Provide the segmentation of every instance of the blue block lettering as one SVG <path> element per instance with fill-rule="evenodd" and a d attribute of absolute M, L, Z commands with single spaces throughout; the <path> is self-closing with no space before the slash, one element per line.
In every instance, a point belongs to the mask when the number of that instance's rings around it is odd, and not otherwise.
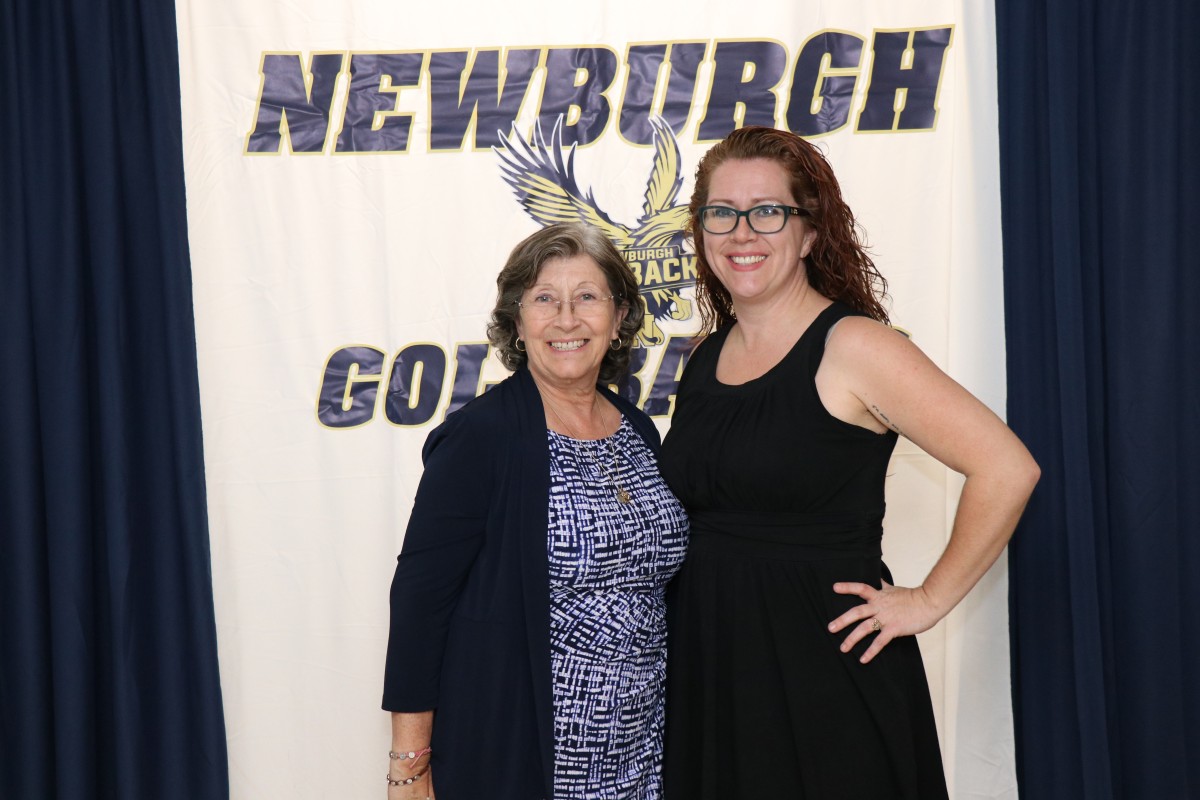
<path fill-rule="evenodd" d="M 768 41 L 723 41 L 717 43 L 713 60 L 713 81 L 704 117 L 700 122 L 697 141 L 718 141 L 736 128 L 749 125 L 776 126 L 776 98 L 772 90 L 779 84 L 786 68 L 787 52 L 781 44 Z"/>
<path fill-rule="evenodd" d="M 314 54 L 311 58 L 311 73 L 304 72 L 300 53 L 265 53 L 260 68 L 262 79 L 255 125 L 247 138 L 246 153 L 279 154 L 284 134 L 288 137 L 291 151 L 299 153 L 319 153 L 323 150 L 329 128 L 329 122 L 337 76 L 342 69 L 344 57 L 341 53 Z"/>

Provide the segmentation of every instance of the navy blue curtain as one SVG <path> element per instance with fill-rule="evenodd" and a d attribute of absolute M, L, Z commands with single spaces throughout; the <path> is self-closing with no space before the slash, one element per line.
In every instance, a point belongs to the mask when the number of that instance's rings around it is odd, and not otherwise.
<path fill-rule="evenodd" d="M 1197 235 L 1200 217 L 1200 5 L 1173 0 L 997 0 L 1004 258 L 1008 361 L 1009 420 L 1040 462 L 1044 474 L 1010 550 L 1010 599 L 1018 773 L 1021 798 L 1200 798 L 1200 596 L 1194 584 L 1200 572 L 1200 276 Z"/>
<path fill-rule="evenodd" d="M 228 798 L 228 773 L 216 653 L 182 165 L 178 54 L 173 3 L 130 0 L 6 0 L 0 6 L 0 332 L 0 674 L 0 797 L 24 800 L 99 798 Z"/>

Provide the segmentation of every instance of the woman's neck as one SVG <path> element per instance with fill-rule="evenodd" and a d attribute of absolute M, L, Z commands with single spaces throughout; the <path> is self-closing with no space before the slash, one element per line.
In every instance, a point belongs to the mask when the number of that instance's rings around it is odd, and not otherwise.
<path fill-rule="evenodd" d="M 611 435 L 620 424 L 620 414 L 612 405 L 604 400 L 596 389 L 570 389 L 538 384 L 545 412 L 547 424 L 550 429 L 576 439 L 598 439 Z"/>
<path fill-rule="evenodd" d="M 794 341 L 820 311 L 830 302 L 805 281 L 794 288 L 767 298 L 739 302 L 734 300 L 734 308 L 739 336 L 748 348 L 773 349 L 772 345 L 784 341 Z"/>

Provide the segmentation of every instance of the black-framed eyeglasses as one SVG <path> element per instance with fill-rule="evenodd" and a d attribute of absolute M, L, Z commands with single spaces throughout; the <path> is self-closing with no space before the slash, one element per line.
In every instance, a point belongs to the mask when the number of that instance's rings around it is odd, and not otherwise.
<path fill-rule="evenodd" d="M 598 316 L 606 310 L 610 301 L 619 300 L 621 295 L 605 295 L 584 291 L 565 301 L 546 292 L 539 293 L 525 301 L 516 301 L 516 305 L 532 317 L 546 319 L 558 316 L 564 302 L 566 302 L 573 313 L 579 316 L 586 317 Z"/>
<path fill-rule="evenodd" d="M 712 234 L 728 234 L 736 229 L 740 217 L 745 217 L 751 230 L 761 234 L 772 234 L 782 230 L 790 216 L 809 216 L 809 212 L 802 208 L 777 204 L 764 204 L 745 210 L 739 210 L 725 206 L 715 205 L 699 207 L 698 214 L 701 225 L 705 232 Z"/>

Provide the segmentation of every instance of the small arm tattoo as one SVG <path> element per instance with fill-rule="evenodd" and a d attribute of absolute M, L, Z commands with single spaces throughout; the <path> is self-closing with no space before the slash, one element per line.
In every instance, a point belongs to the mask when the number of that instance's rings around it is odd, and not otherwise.
<path fill-rule="evenodd" d="M 883 421 L 887 426 L 898 434 L 903 435 L 903 433 L 899 427 L 890 420 L 878 406 L 874 405 L 871 406 L 877 417 Z"/>

